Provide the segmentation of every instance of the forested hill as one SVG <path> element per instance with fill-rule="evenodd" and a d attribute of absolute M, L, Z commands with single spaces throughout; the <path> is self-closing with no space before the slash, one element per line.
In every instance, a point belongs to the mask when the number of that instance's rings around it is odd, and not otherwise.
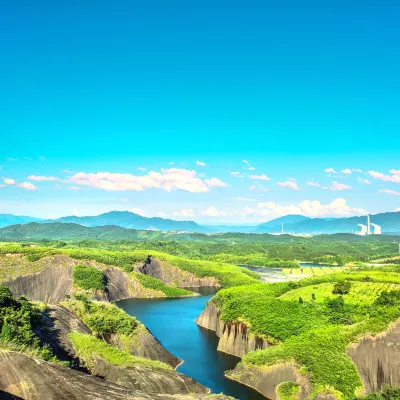
<path fill-rule="evenodd" d="M 73 223 L 89 227 L 96 227 L 109 225 L 113 225 L 125 228 L 143 230 L 152 230 L 171 231 L 171 230 L 192 232 L 207 233 L 213 232 L 214 230 L 210 228 L 202 226 L 192 221 L 179 221 L 155 217 L 153 218 L 144 217 L 134 213 L 126 211 L 113 211 L 96 216 L 87 216 L 81 217 L 73 216 L 63 217 L 57 220 L 45 222 L 52 222 Z"/>
<path fill-rule="evenodd" d="M 289 215 L 260 225 L 253 231 L 257 233 L 270 233 L 281 232 L 281 223 L 284 223 L 284 231 L 287 233 L 293 233 L 297 234 L 301 233 L 320 234 L 345 233 L 354 233 L 360 230 L 359 224 L 367 225 L 367 217 L 365 216 L 342 218 L 310 218 L 302 216 Z M 382 213 L 370 216 L 371 222 L 381 226 L 383 234 L 400 234 L 400 212 L 390 212 L 386 213 Z"/>
<path fill-rule="evenodd" d="M 251 243 L 294 243 L 308 241 L 309 239 L 298 236 L 293 236 L 286 234 L 280 235 L 245 233 L 231 233 L 211 234 L 191 233 L 187 232 L 183 233 L 128 229 L 119 227 L 114 225 L 94 227 L 86 227 L 78 224 L 54 222 L 52 223 L 37 223 L 21 224 L 0 228 L 0 240 L 8 241 L 63 240 L 93 240 L 116 241 L 163 241 L 224 243 L 229 245 Z M 400 236 L 384 235 L 373 235 L 364 237 L 352 234 L 340 233 L 341 234 L 319 235 L 314 238 L 325 241 L 366 242 L 399 242 Z"/>
<path fill-rule="evenodd" d="M 33 222 L 38 222 L 41 220 L 40 219 L 32 217 L 26 216 L 19 216 L 11 214 L 0 214 L 0 228 L 8 226 L 17 224 L 21 224 Z"/>

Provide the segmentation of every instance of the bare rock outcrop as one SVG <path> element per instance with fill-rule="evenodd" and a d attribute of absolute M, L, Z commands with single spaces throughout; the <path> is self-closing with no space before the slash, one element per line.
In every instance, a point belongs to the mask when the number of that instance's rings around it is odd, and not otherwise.
<path fill-rule="evenodd" d="M 256 336 L 249 333 L 246 325 L 241 322 L 233 322 L 225 323 L 220 317 L 220 312 L 217 306 L 213 302 L 209 302 L 207 306 L 196 320 L 197 324 L 202 327 L 214 331 L 219 338 L 218 346 L 217 350 L 226 353 L 231 354 L 238 357 L 242 357 L 249 352 L 260 349 L 265 349 L 269 344 L 265 339 Z"/>
<path fill-rule="evenodd" d="M 22 275 L 2 283 L 9 288 L 15 297 L 24 296 L 31 300 L 45 302 L 51 304 L 55 304 L 64 300 L 66 295 L 71 295 L 73 291 L 72 272 L 72 265 L 66 265 L 68 266 L 50 267 L 46 268 L 38 272 L 32 274 Z"/>
<path fill-rule="evenodd" d="M 92 374 L 103 378 L 108 381 L 131 389 L 135 389 L 150 393 L 172 394 L 179 393 L 198 393 L 205 394 L 209 392 L 208 389 L 191 378 L 172 370 L 155 370 L 143 367 L 139 367 L 121 368 L 108 363 L 103 359 L 94 355 L 93 360 L 93 366 L 91 369 Z"/>
<path fill-rule="evenodd" d="M 35 330 L 37 334 L 44 343 L 48 344 L 54 353 L 62 360 L 69 360 L 73 361 L 73 365 L 77 367 L 81 366 L 79 360 L 76 356 L 75 350 L 72 343 L 69 338 L 69 332 L 76 332 L 84 334 L 92 334 L 91 330 L 69 309 L 59 305 L 54 306 L 48 306 L 47 310 L 43 317 L 43 321 L 39 329 Z"/>
<path fill-rule="evenodd" d="M 139 272 L 161 280 L 165 284 L 171 286 L 175 286 L 183 288 L 198 287 L 221 287 L 217 279 L 213 277 L 206 277 L 198 278 L 192 273 L 183 270 L 177 267 L 171 265 L 167 262 L 158 260 L 150 256 L 143 265 L 139 265 L 136 267 Z"/>
<path fill-rule="evenodd" d="M 0 351 L 0 395 L 9 396 L 13 398 L 28 400 L 97 400 L 101 399 L 114 400 L 202 400 L 208 398 L 207 394 L 164 394 L 146 393 L 111 383 L 99 378 L 52 363 L 35 359 L 29 356 L 16 352 Z M 229 400 L 229 396 L 215 396 L 220 400 Z"/>
<path fill-rule="evenodd" d="M 400 321 L 397 321 L 393 326 L 386 331 L 374 337 L 370 336 L 363 337 L 358 343 L 352 344 L 347 348 L 347 353 L 352 359 L 357 368 L 365 389 L 366 393 L 376 392 L 381 390 L 384 385 L 390 385 L 396 387 L 400 386 Z"/>
<path fill-rule="evenodd" d="M 306 376 L 300 374 L 296 366 L 292 364 L 278 364 L 272 367 L 256 368 L 239 364 L 236 368 L 226 374 L 226 377 L 230 379 L 251 387 L 252 387 L 266 397 L 272 400 L 278 400 L 277 386 L 283 382 L 292 381 L 300 385 L 301 389 L 297 397 L 301 400 L 307 400 L 312 390 L 312 386 L 309 380 Z"/>

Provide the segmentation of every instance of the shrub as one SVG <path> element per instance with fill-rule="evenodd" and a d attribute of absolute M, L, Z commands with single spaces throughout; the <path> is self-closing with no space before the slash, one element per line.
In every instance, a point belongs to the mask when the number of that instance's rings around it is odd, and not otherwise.
<path fill-rule="evenodd" d="M 73 272 L 73 279 L 75 284 L 81 288 L 87 290 L 104 290 L 105 284 L 105 278 L 102 272 L 96 268 L 82 265 L 75 265 Z"/>
<path fill-rule="evenodd" d="M 350 281 L 345 281 L 341 282 L 336 282 L 332 291 L 332 294 L 337 294 L 344 295 L 349 293 L 350 291 L 351 285 Z"/>

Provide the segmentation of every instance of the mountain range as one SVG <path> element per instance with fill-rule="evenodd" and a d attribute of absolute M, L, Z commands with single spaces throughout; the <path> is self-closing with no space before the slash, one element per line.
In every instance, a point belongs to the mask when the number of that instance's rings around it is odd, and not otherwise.
<path fill-rule="evenodd" d="M 255 226 L 230 226 L 226 225 L 210 226 L 204 226 L 192 221 L 179 221 L 161 218 L 150 218 L 126 211 L 113 211 L 96 216 L 68 216 L 53 220 L 43 220 L 26 216 L 18 216 L 10 214 L 0 214 L 0 228 L 18 224 L 27 224 L 33 222 L 40 224 L 58 223 L 69 224 L 75 224 L 85 227 L 97 227 L 112 226 L 114 230 L 116 227 L 139 230 L 152 231 L 171 231 L 205 233 L 231 232 L 252 233 L 281 233 L 283 228 L 284 233 L 303 234 L 322 234 L 345 233 L 354 233 L 361 229 L 356 225 L 361 224 L 367 225 L 367 216 L 339 218 L 312 218 L 300 215 L 287 215 Z M 400 212 L 389 212 L 371 215 L 371 222 L 381 226 L 383 234 L 400 234 Z"/>

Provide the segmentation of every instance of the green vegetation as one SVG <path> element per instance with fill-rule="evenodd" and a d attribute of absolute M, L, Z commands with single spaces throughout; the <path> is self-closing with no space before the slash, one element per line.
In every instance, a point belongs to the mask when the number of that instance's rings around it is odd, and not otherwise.
<path fill-rule="evenodd" d="M 294 382 L 290 381 L 286 382 L 283 382 L 278 385 L 276 389 L 276 391 L 278 395 L 280 400 L 294 400 L 294 399 L 296 395 L 300 390 L 301 389 L 299 385 Z"/>
<path fill-rule="evenodd" d="M 171 370 L 172 367 L 162 362 L 134 356 L 128 352 L 123 350 L 120 350 L 93 336 L 75 332 L 71 332 L 69 337 L 80 359 L 84 361 L 90 369 L 93 367 L 93 356 L 96 355 L 104 359 L 105 361 L 114 365 L 127 368 L 137 366 L 160 370 Z"/>
<path fill-rule="evenodd" d="M 162 283 L 160 280 L 147 275 L 142 274 L 137 272 L 132 272 L 132 274 L 144 287 L 163 292 L 167 297 L 193 296 L 193 292 L 180 288 L 168 286 Z"/>
<path fill-rule="evenodd" d="M 357 397 L 353 400 L 396 400 L 400 399 L 400 388 L 393 388 L 395 387 L 385 386 L 382 391 L 377 393 L 373 393 L 365 396 Z"/>
<path fill-rule="evenodd" d="M 138 321 L 133 317 L 129 315 L 115 305 L 105 302 L 91 301 L 87 296 L 81 295 L 77 295 L 75 300 L 70 300 L 63 304 L 77 314 L 80 319 L 96 334 L 101 336 L 117 333 L 128 336 L 132 334 L 138 325 Z"/>
<path fill-rule="evenodd" d="M 74 284 L 83 289 L 88 290 L 104 290 L 105 284 L 105 278 L 101 270 L 96 269 L 98 268 L 82 265 L 76 265 L 73 270 L 73 278 Z"/>
<path fill-rule="evenodd" d="M 223 287 L 228 287 L 256 283 L 259 276 L 255 273 L 232 264 L 223 263 L 200 260 L 191 260 L 186 258 L 174 256 L 164 253 L 146 250 L 126 251 L 110 251 L 97 249 L 69 248 L 60 248 L 37 246 L 33 247 L 14 244 L 0 246 L 0 254 L 23 254 L 32 261 L 36 261 L 46 256 L 58 254 L 65 254 L 77 260 L 93 260 L 103 264 L 118 266 L 128 271 L 132 266 L 145 261 L 149 254 L 162 261 L 165 261 L 181 269 L 192 273 L 199 277 L 214 277 L 220 282 Z M 84 276 L 78 285 L 83 285 L 89 288 L 100 287 L 100 273 L 95 276 L 85 271 Z"/>
<path fill-rule="evenodd" d="M 216 303 L 221 311 L 221 317 L 225 322 L 241 321 L 247 325 L 250 333 L 266 339 L 274 345 L 264 350 L 253 351 L 242 358 L 242 364 L 253 366 L 271 366 L 278 363 L 295 362 L 311 377 L 315 391 L 320 391 L 330 388 L 340 392 L 346 399 L 352 399 L 356 391 L 362 384 L 356 368 L 352 361 L 346 354 L 346 346 L 362 335 L 379 333 L 385 330 L 390 323 L 400 318 L 400 271 L 398 267 L 371 267 L 283 283 L 250 285 L 222 290 L 211 300 Z"/>
<path fill-rule="evenodd" d="M 0 348 L 15 350 L 33 354 L 37 357 L 50 361 L 56 362 L 57 360 L 49 347 L 42 345 L 39 339 L 33 330 L 39 326 L 45 307 L 40 304 L 36 305 L 30 302 L 25 297 L 14 298 L 10 290 L 4 286 L 0 286 Z"/>

